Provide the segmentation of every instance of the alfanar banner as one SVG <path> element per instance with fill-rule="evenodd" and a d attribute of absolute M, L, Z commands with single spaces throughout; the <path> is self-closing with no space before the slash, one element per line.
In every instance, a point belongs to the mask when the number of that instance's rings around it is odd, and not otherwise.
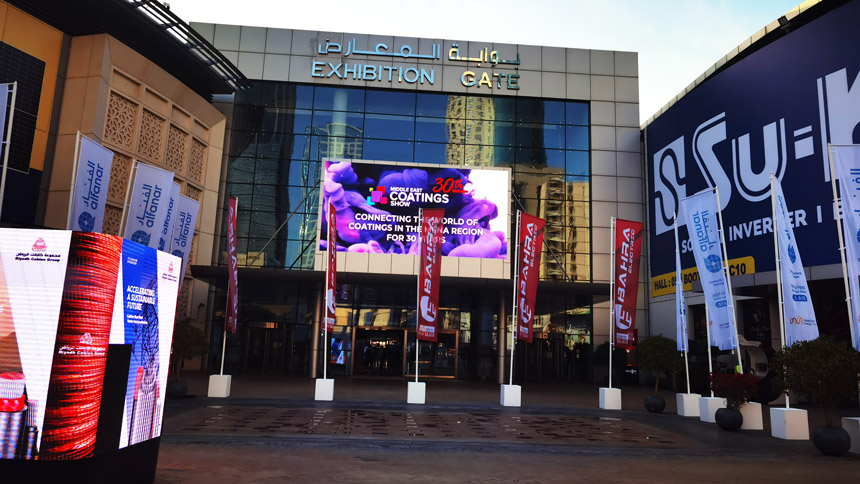
<path fill-rule="evenodd" d="M 635 344 L 635 321 L 639 271 L 639 263 L 641 251 L 642 223 L 633 221 L 616 219 L 614 253 L 615 275 L 613 301 L 614 308 L 615 346 L 630 348 Z"/>

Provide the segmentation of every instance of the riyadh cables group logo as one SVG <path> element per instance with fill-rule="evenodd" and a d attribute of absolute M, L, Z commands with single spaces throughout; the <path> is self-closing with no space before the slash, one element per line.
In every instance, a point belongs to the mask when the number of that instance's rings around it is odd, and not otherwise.
<path fill-rule="evenodd" d="M 370 194 L 367 198 L 367 203 L 372 206 L 378 203 L 381 204 L 388 204 L 388 199 L 385 195 L 386 188 L 383 186 L 377 186 L 375 189 L 371 188 L 370 190 Z"/>
<path fill-rule="evenodd" d="M 722 264 L 719 256 L 714 255 L 710 255 L 705 258 L 705 265 L 707 270 L 712 273 L 716 273 L 722 270 Z"/>
<path fill-rule="evenodd" d="M 39 237 L 35 242 L 32 247 L 32 251 L 37 252 L 43 252 L 47 250 L 47 246 L 43 238 Z"/>

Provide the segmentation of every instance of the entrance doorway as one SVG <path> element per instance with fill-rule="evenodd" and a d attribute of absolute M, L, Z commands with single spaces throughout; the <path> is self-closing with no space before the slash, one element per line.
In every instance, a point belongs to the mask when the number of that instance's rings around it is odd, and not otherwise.
<path fill-rule="evenodd" d="M 371 329 L 355 328 L 355 334 L 352 371 L 352 375 L 387 376 L 403 376 L 405 329 Z"/>
<path fill-rule="evenodd" d="M 457 378 L 459 361 L 458 354 L 459 330 L 442 330 L 437 333 L 437 343 L 421 341 L 418 361 L 419 377 Z M 406 359 L 407 376 L 414 377 L 416 357 L 415 350 L 416 334 L 414 330 L 410 330 L 408 334 L 408 345 Z"/>
<path fill-rule="evenodd" d="M 248 325 L 246 336 L 244 367 L 245 371 L 255 372 L 280 371 L 289 370 L 290 355 L 288 350 L 292 348 L 292 332 L 286 331 L 285 325 L 273 322 L 253 322 Z"/>

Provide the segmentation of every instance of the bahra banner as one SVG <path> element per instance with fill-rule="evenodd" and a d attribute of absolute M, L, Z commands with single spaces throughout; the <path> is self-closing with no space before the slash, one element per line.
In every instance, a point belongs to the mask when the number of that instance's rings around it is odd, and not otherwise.
<path fill-rule="evenodd" d="M 327 246 L 327 260 L 328 258 L 326 277 L 327 284 L 326 291 L 326 327 L 329 332 L 333 331 L 336 317 L 336 280 L 337 270 L 336 266 L 337 258 L 336 242 L 329 242 Z M 328 234 L 327 241 L 336 241 L 337 239 L 336 212 L 333 205 L 329 202 L 327 212 Z"/>
<path fill-rule="evenodd" d="M 639 263 L 641 251 L 642 223 L 633 221 L 618 219 L 616 225 L 614 258 L 615 270 L 614 292 L 613 296 L 615 335 L 615 346 L 630 348 L 635 344 L 635 320 L 639 272 Z"/>
<path fill-rule="evenodd" d="M 541 253 L 545 223 L 543 219 L 521 212 L 520 216 L 518 262 L 515 286 L 516 290 L 518 339 L 531 342 L 533 338 L 533 327 L 536 292 L 539 275 Z"/>
<path fill-rule="evenodd" d="M 442 254 L 441 251 L 443 235 L 443 220 L 445 212 L 443 209 L 421 209 L 420 265 L 419 271 L 417 336 L 419 340 L 437 342 L 439 283 Z"/>

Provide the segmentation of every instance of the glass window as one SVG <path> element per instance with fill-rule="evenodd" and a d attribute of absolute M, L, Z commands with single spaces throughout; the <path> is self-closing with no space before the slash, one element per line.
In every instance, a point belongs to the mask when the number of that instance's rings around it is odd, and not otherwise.
<path fill-rule="evenodd" d="M 506 147 L 496 146 L 493 150 L 493 166 L 499 167 L 510 166 L 514 164 L 515 158 L 515 148 L 511 147 Z"/>
<path fill-rule="evenodd" d="M 313 94 L 313 86 L 303 86 L 279 82 L 268 82 L 264 83 L 262 97 L 262 105 L 269 107 L 294 108 L 312 108 L 311 102 Z"/>
<path fill-rule="evenodd" d="M 417 97 L 416 114 L 419 116 L 439 117 L 444 118 L 449 116 L 448 109 L 448 95 L 442 94 L 417 93 Z"/>
<path fill-rule="evenodd" d="M 253 193 L 253 185 L 249 183 L 238 183 L 232 182 L 227 184 L 227 198 L 236 197 L 241 200 L 250 201 Z"/>
<path fill-rule="evenodd" d="M 517 98 L 516 103 L 516 121 L 531 123 L 540 123 L 544 121 L 543 104 L 540 99 L 530 98 Z"/>
<path fill-rule="evenodd" d="M 588 177 L 590 173 L 589 153 L 586 151 L 567 151 L 566 161 L 567 159 L 567 174 L 577 176 Z"/>
<path fill-rule="evenodd" d="M 581 102 L 566 102 L 566 124 L 574 125 L 589 126 L 589 114 L 588 112 L 589 104 Z"/>
<path fill-rule="evenodd" d="M 448 143 L 446 150 L 447 164 L 460 165 L 465 165 L 465 145 L 454 143 Z"/>
<path fill-rule="evenodd" d="M 359 112 L 364 110 L 364 95 L 365 91 L 362 89 L 354 89 L 334 87 L 316 87 L 314 94 L 314 109 L 338 111 L 346 111 Z"/>
<path fill-rule="evenodd" d="M 554 149 L 545 149 L 546 165 L 549 170 L 554 173 L 564 173 L 565 169 L 565 151 Z"/>
<path fill-rule="evenodd" d="M 364 137 L 409 141 L 414 139 L 415 122 L 413 117 L 409 116 L 403 116 L 379 114 L 366 114 Z"/>
<path fill-rule="evenodd" d="M 313 128 L 314 134 L 337 136 L 356 137 L 362 136 L 364 124 L 364 115 L 360 113 L 356 113 L 332 111 L 315 111 L 313 117 Z"/>
<path fill-rule="evenodd" d="M 453 146 L 458 147 L 460 151 L 457 155 L 456 159 L 459 165 L 462 159 L 462 145 L 450 145 L 443 143 L 438 143 L 416 142 L 415 149 L 414 161 L 420 163 L 447 164 L 448 156 L 448 147 Z"/>
<path fill-rule="evenodd" d="M 500 97 L 494 99 L 495 113 L 495 121 L 514 121 L 516 112 L 516 98 L 510 97 Z"/>
<path fill-rule="evenodd" d="M 547 124 L 542 126 L 543 134 L 543 146 L 546 148 L 561 149 L 565 148 L 565 127 L 561 125 L 551 125 Z"/>
<path fill-rule="evenodd" d="M 565 124 L 565 102 L 559 101 L 543 101 L 544 115 L 543 122 L 549 124 Z"/>
<path fill-rule="evenodd" d="M 466 119 L 485 120 L 489 120 L 491 121 L 496 119 L 495 112 L 495 104 L 493 98 L 487 97 L 471 96 L 467 98 L 466 111 Z"/>
<path fill-rule="evenodd" d="M 420 141 L 444 143 L 448 141 L 448 121 L 444 118 L 416 117 L 415 138 L 416 141 Z"/>
<path fill-rule="evenodd" d="M 350 138 L 330 136 L 313 136 L 310 142 L 309 159 L 314 160 L 321 160 L 327 158 L 353 158 L 358 159 L 365 158 L 362 154 L 365 141 L 359 138 Z"/>
<path fill-rule="evenodd" d="M 252 158 L 242 157 L 229 160 L 228 171 L 228 181 L 234 183 L 252 183 L 254 178 L 255 162 Z"/>
<path fill-rule="evenodd" d="M 274 185 L 278 184 L 279 180 L 281 165 L 282 161 L 275 159 L 258 159 L 256 162 L 256 166 L 254 174 L 254 184 L 270 185 Z"/>
<path fill-rule="evenodd" d="M 364 159 L 409 162 L 413 161 L 413 142 L 381 140 L 367 139 L 364 143 Z"/>
<path fill-rule="evenodd" d="M 516 147 L 539 147 L 543 146 L 543 126 L 538 124 L 524 123 L 519 123 L 516 128 Z"/>
<path fill-rule="evenodd" d="M 368 90 L 366 97 L 366 113 L 393 114 L 413 116 L 415 113 L 416 94 L 411 92 L 385 91 L 380 91 Z"/>
<path fill-rule="evenodd" d="M 571 126 L 566 126 L 566 148 L 576 150 L 589 150 L 589 127 Z"/>
<path fill-rule="evenodd" d="M 258 81 L 254 81 L 249 88 L 243 89 L 236 92 L 234 99 L 234 104 L 239 105 L 259 105 L 261 97 L 265 82 Z"/>

